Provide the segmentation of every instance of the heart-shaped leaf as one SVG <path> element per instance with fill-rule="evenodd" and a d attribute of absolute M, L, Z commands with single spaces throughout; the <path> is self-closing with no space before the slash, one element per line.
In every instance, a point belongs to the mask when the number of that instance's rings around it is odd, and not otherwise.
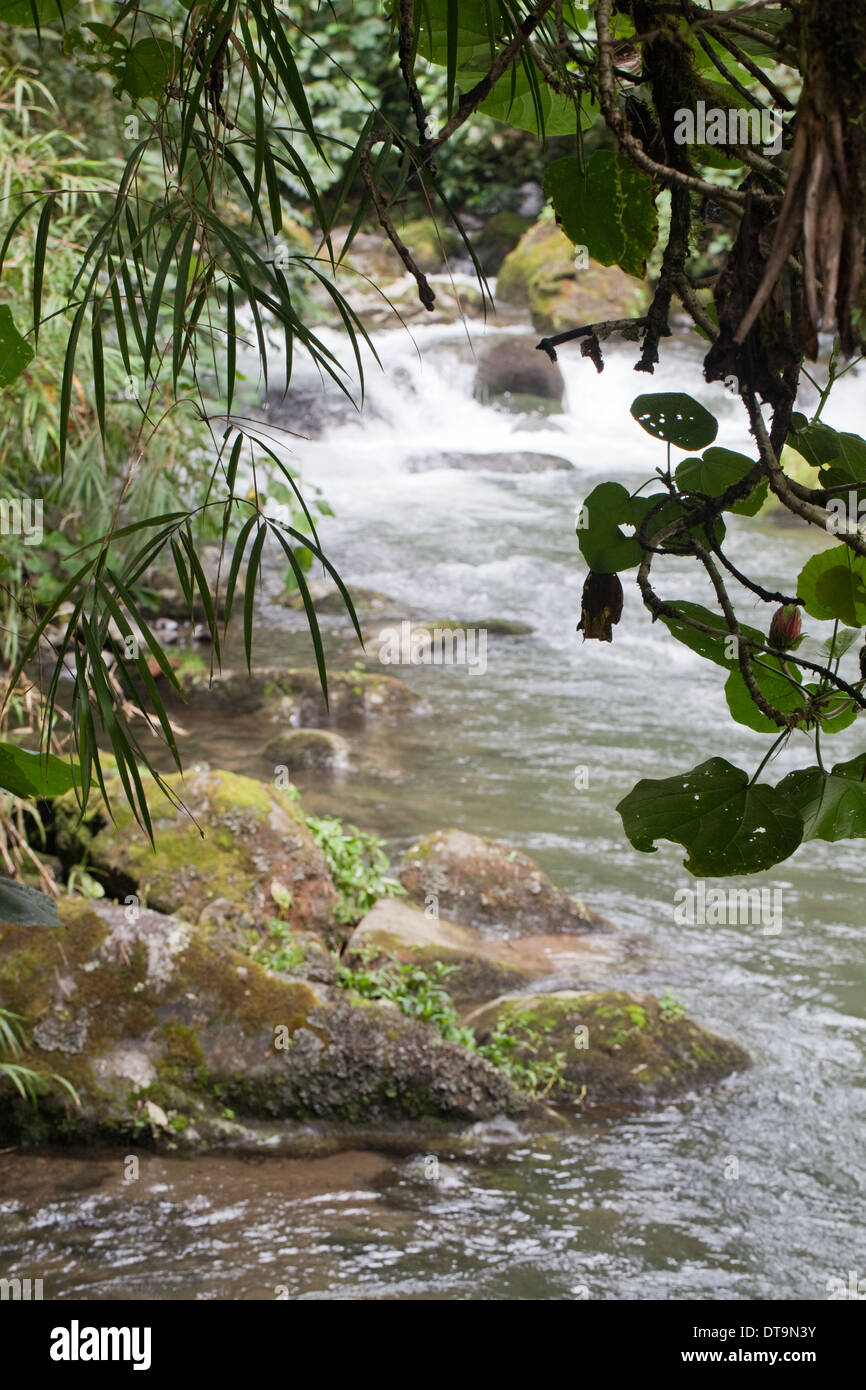
<path fill-rule="evenodd" d="M 839 619 L 848 626 L 859 627 L 866 623 L 866 558 L 856 555 L 846 545 L 835 545 L 813 556 L 805 565 L 798 578 L 797 594 L 809 615 L 825 621 Z"/>
<path fill-rule="evenodd" d="M 775 788 L 766 784 L 750 785 L 747 773 L 721 758 L 712 758 L 687 773 L 660 780 L 643 779 L 618 805 L 627 836 L 637 850 L 652 851 L 658 838 L 682 844 L 688 853 L 684 865 L 695 876 L 728 876 L 755 873 L 770 867 L 791 855 L 803 838 L 802 814 Z"/>

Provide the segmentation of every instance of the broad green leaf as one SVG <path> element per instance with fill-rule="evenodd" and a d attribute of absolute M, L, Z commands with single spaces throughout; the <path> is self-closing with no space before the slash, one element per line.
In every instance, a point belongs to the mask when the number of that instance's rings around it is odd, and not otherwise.
<path fill-rule="evenodd" d="M 750 785 L 747 773 L 721 758 L 712 758 L 687 773 L 660 780 L 642 779 L 618 806 L 626 834 L 636 849 L 646 852 L 656 849 L 655 840 L 666 839 L 682 845 L 688 853 L 684 865 L 695 876 L 726 876 L 755 873 L 768 868 L 791 855 L 804 837 L 801 813 L 777 789 L 765 784 Z"/>
<path fill-rule="evenodd" d="M 815 618 L 826 621 L 838 619 L 847 626 L 860 628 L 866 623 L 866 557 L 857 556 L 846 545 L 836 545 L 814 555 L 805 565 L 798 578 L 797 595 L 803 602 L 806 612 Z"/>
<path fill-rule="evenodd" d="M 598 485 L 585 500 L 582 510 L 586 524 L 578 527 L 577 533 L 580 550 L 589 568 L 596 573 L 614 573 L 639 564 L 642 554 L 640 544 L 634 535 L 628 536 L 620 528 L 624 525 L 636 528 L 646 509 L 641 510 L 638 504 L 646 499 L 633 499 L 627 489 L 619 483 L 610 481 Z"/>
<path fill-rule="evenodd" d="M 629 274 L 642 278 L 646 271 L 646 261 L 657 240 L 658 225 L 651 179 L 623 158 L 610 150 L 598 150 L 588 159 L 583 170 L 576 156 L 568 156 L 549 165 L 544 176 L 544 191 L 551 198 L 557 219 L 573 243 L 587 246 L 589 256 L 603 265 L 618 265 Z"/>
<path fill-rule="evenodd" d="M 754 659 L 753 668 L 757 686 L 768 702 L 785 714 L 793 713 L 804 705 L 804 696 L 782 673 L 783 659 L 777 656 L 764 654 Z M 730 714 L 735 721 L 759 732 L 778 732 L 778 726 L 763 713 L 754 702 L 739 668 L 732 670 L 725 686 L 725 692 Z M 799 681 L 801 673 L 788 659 L 783 664 L 794 681 Z"/>
<path fill-rule="evenodd" d="M 136 99 L 160 97 L 176 72 L 180 70 L 181 52 L 167 39 L 151 37 L 139 40 L 129 50 L 121 77 L 121 89 Z"/>
<path fill-rule="evenodd" d="M 739 669 L 735 646 L 727 627 L 723 615 L 687 601 L 671 600 L 671 604 L 687 616 L 717 629 L 718 635 L 714 635 L 697 630 L 678 620 L 663 615 L 661 619 L 675 638 L 705 658 L 731 671 Z M 767 638 L 757 629 L 741 624 L 741 631 L 744 637 L 752 639 L 761 644 L 765 644 Z"/>
<path fill-rule="evenodd" d="M 675 470 L 675 481 L 679 491 L 700 493 L 712 498 L 720 496 L 730 487 L 739 482 L 750 473 L 755 466 L 755 462 L 744 455 L 719 447 L 707 448 L 702 457 L 688 458 L 682 461 Z"/>
<path fill-rule="evenodd" d="M 0 880 L 0 924 L 6 925 L 55 927 L 60 925 L 56 901 L 35 889 L 3 876 Z"/>
<path fill-rule="evenodd" d="M 682 449 L 701 449 L 713 442 L 717 435 L 718 427 L 717 421 L 707 409 L 685 393 L 655 393 L 638 396 L 631 406 L 631 414 L 644 430 L 655 438 L 669 442 Z"/>
<path fill-rule="evenodd" d="M 481 113 L 499 121 L 531 133 L 550 137 L 574 135 L 577 129 L 588 130 L 600 115 L 600 108 L 585 98 L 579 110 L 570 99 L 552 91 L 550 87 L 543 84 L 536 100 L 523 71 L 517 71 L 513 85 L 508 73 L 499 81 L 491 93 L 479 107 Z"/>
<path fill-rule="evenodd" d="M 30 799 L 59 796 L 71 789 L 73 785 L 73 774 L 70 764 L 52 754 L 45 755 L 25 750 L 12 743 L 0 743 L 0 787 L 16 796 Z"/>
<path fill-rule="evenodd" d="M 765 478 L 758 483 L 746 497 L 733 504 L 729 509 L 732 513 L 751 517 L 757 515 L 766 502 L 769 492 L 769 480 Z"/>
<path fill-rule="evenodd" d="M 828 609 L 848 627 L 860 628 L 866 620 L 866 585 L 861 574 L 839 564 L 818 576 L 815 586 L 815 597 L 817 602 Z"/>
<path fill-rule="evenodd" d="M 13 321 L 11 308 L 4 304 L 0 309 L 0 388 L 8 386 L 20 377 L 34 357 L 34 348 L 17 330 Z"/>
<path fill-rule="evenodd" d="M 809 425 L 804 416 L 797 414 L 792 417 L 792 423 L 796 422 L 798 428 L 792 430 L 787 439 L 787 444 L 802 456 L 811 466 L 818 467 L 831 461 L 839 456 L 839 437 L 836 431 L 821 422 Z"/>
<path fill-rule="evenodd" d="M 836 764 L 829 773 L 817 766 L 791 772 L 779 784 L 777 790 L 801 813 L 804 824 L 804 839 L 819 839 L 832 842 L 847 838 L 866 838 L 866 755 L 860 754 L 849 762 Z"/>

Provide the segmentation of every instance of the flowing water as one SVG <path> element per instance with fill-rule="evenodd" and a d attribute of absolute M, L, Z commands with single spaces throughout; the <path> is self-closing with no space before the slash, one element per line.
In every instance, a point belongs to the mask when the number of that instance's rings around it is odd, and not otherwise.
<path fill-rule="evenodd" d="M 732 885 L 781 889 L 782 922 L 775 935 L 758 924 L 677 926 L 673 895 L 692 883 L 674 845 L 640 855 L 625 842 L 615 805 L 640 776 L 666 776 L 718 754 L 754 770 L 771 740 L 729 722 L 721 673 L 651 624 L 632 584 L 613 644 L 583 643 L 576 632 L 582 579 L 574 535 L 575 510 L 596 482 L 613 476 L 633 488 L 664 461 L 664 450 L 629 418 L 628 404 L 641 391 L 688 389 L 720 416 L 720 445 L 749 449 L 738 401 L 700 379 L 700 345 L 670 343 L 655 379 L 633 375 L 634 347 L 609 351 L 602 376 L 575 352 L 562 354 L 568 409 L 553 417 L 515 417 L 472 400 L 473 355 L 496 330 L 441 327 L 379 335 L 385 373 L 370 372 L 368 410 L 358 419 L 324 396 L 333 421 L 315 440 L 291 440 L 291 457 L 335 508 L 321 526 L 322 542 L 348 582 L 388 594 L 408 616 L 515 619 L 532 626 L 529 636 L 489 636 L 486 671 L 432 664 L 393 670 L 426 700 L 428 712 L 375 739 L 367 769 L 329 785 L 303 779 L 305 806 L 334 811 L 384 836 L 396 854 L 422 832 L 447 824 L 508 840 L 533 855 L 557 883 L 613 918 L 632 945 L 614 983 L 677 996 L 696 1019 L 744 1042 L 755 1066 L 715 1089 L 653 1111 L 609 1117 L 580 1116 L 557 1138 L 484 1131 L 429 1176 L 422 1160 L 373 1150 L 308 1160 L 144 1157 L 138 1182 L 123 1181 L 122 1156 L 0 1156 L 0 1273 L 43 1274 L 49 1296 L 177 1298 L 826 1298 L 830 1278 L 866 1275 L 863 1226 L 866 1006 L 862 854 L 859 842 L 810 843 L 774 872 Z M 815 541 L 799 529 L 732 522 L 730 558 L 774 587 L 789 587 Z M 245 720 L 191 732 L 193 754 L 267 778 L 261 728 Z M 575 468 L 514 474 L 452 467 L 439 454 L 556 454 Z M 259 659 L 298 661 L 309 645 L 282 608 L 265 608 Z M 658 566 L 658 587 L 666 596 L 710 602 L 693 563 L 668 559 Z M 851 373 L 837 389 L 827 418 L 839 428 L 862 428 L 862 379 Z M 810 758 L 805 740 L 779 754 L 771 778 Z M 854 756 L 858 737 L 850 730 L 836 739 L 839 758 Z M 336 618 L 331 650 L 351 659 Z M 368 668 L 378 670 L 376 642 L 368 646 Z"/>

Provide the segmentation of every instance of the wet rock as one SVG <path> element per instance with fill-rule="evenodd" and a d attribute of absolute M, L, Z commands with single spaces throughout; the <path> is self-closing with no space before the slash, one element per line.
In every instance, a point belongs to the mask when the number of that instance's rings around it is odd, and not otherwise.
<path fill-rule="evenodd" d="M 452 452 L 433 454 L 410 458 L 407 469 L 413 473 L 444 469 L 512 474 L 531 474 L 555 471 L 571 471 L 574 466 L 566 459 L 555 455 L 522 451 L 515 451 L 507 453 L 462 453 Z M 518 397 L 518 404 L 522 406 L 525 397 Z"/>
<path fill-rule="evenodd" d="M 349 940 L 346 952 L 350 962 L 359 963 L 364 960 L 373 964 L 386 957 L 394 957 L 402 962 L 428 966 L 438 963 L 455 968 L 453 973 L 442 979 L 442 984 L 456 1002 L 477 1000 L 520 988 L 537 978 L 539 973 L 504 959 L 495 942 L 485 942 L 477 931 L 447 920 L 426 915 L 424 911 L 394 899 L 381 899 L 360 922 Z"/>
<path fill-rule="evenodd" d="M 421 1022 L 350 993 L 263 970 L 259 964 L 178 920 L 144 913 L 130 920 L 121 909 L 66 900 L 60 907 L 65 926 L 36 932 L 0 925 L 0 998 L 21 1017 L 29 1043 L 20 1060 L 45 1078 L 39 1108 L 22 1101 L 9 1080 L 0 1078 L 0 1140 L 7 1142 L 99 1141 L 198 1146 L 241 1142 L 258 1122 L 341 1121 L 348 1124 L 373 1124 L 426 1117 L 451 1124 L 533 1112 L 533 1104 L 483 1058 L 443 1039 Z M 71 1054 L 45 1025 L 64 1008 L 87 1021 L 87 1034 L 81 1049 Z M 67 1077 L 78 1090 L 80 1107 L 47 1079 L 55 1071 Z M 154 931 L 162 940 L 155 959 L 149 942 Z"/>
<path fill-rule="evenodd" d="M 337 898 L 322 851 L 314 841 L 300 809 L 288 792 L 229 772 L 192 770 L 183 778 L 176 774 L 164 778 L 180 805 L 166 799 L 150 777 L 142 776 L 153 819 L 155 848 L 135 820 L 120 791 L 113 799 L 114 821 L 109 821 L 103 807 L 96 807 L 81 823 L 72 794 L 53 804 L 58 851 L 68 865 L 86 858 L 89 872 L 103 883 L 110 897 L 135 896 L 141 904 L 195 923 L 204 918 L 211 928 L 236 935 L 250 917 L 255 925 L 267 920 L 276 911 L 270 886 L 276 881 L 292 894 L 288 917 L 293 926 L 329 934 Z"/>
<path fill-rule="evenodd" d="M 527 856 L 506 844 L 455 829 L 435 831 L 407 850 L 398 875 L 412 902 L 424 906 L 433 901 L 441 914 L 461 924 L 516 934 L 567 932 L 576 933 L 610 925 L 584 904 L 555 888 L 543 871 Z"/>
<path fill-rule="evenodd" d="M 493 403 L 505 397 L 532 397 L 559 405 L 564 397 L 565 385 L 560 369 L 546 354 L 538 351 L 534 340 L 511 337 L 497 341 L 486 348 L 480 358 L 475 378 L 474 395 L 484 403 Z"/>
<path fill-rule="evenodd" d="M 184 672 L 180 679 L 184 700 L 195 709 L 227 711 L 236 714 L 262 713 L 263 721 L 288 725 L 295 728 L 356 722 L 374 716 L 400 715 L 423 710 L 423 704 L 397 677 L 356 669 L 348 671 L 328 670 L 329 706 L 325 705 L 318 671 L 314 668 L 255 668 L 252 673 L 225 669 L 211 679 L 209 671 L 199 668 Z M 173 695 L 166 681 L 162 687 L 166 699 L 170 701 Z"/>
<path fill-rule="evenodd" d="M 599 992 L 565 992 L 499 999 L 480 1007 L 466 1018 L 482 1045 L 496 1029 L 504 1029 L 515 1044 L 513 1055 L 523 1062 L 553 1062 L 559 1079 L 549 1094 L 551 1100 L 595 1105 L 607 1102 L 634 1102 L 667 1099 L 719 1080 L 749 1065 L 749 1055 L 738 1043 L 711 1033 L 687 1018 L 675 1000 L 636 993 L 614 990 Z"/>
<path fill-rule="evenodd" d="M 333 772 L 347 770 L 350 765 L 350 747 L 345 739 L 329 730 L 319 729 L 299 729 L 278 734 L 264 747 L 264 756 L 278 764 L 286 766 L 290 773 L 299 770 L 316 770 Z"/>
<path fill-rule="evenodd" d="M 343 596 L 331 580 L 311 580 L 308 586 L 314 609 L 319 615 L 349 617 Z M 374 590 L 347 585 L 359 621 L 395 612 L 398 606 L 394 601 Z M 304 612 L 303 602 L 299 591 L 283 592 L 276 601 L 283 606 L 298 612 Z"/>
<path fill-rule="evenodd" d="M 603 267 L 592 261 L 583 269 L 575 264 L 575 247 L 553 221 L 540 221 L 531 228 L 504 261 L 497 280 L 496 299 L 515 305 L 529 307 L 536 332 L 550 335 L 589 323 L 641 314 L 646 302 L 646 290 L 642 283 L 616 267 Z"/>
<path fill-rule="evenodd" d="M 505 258 L 517 245 L 521 238 L 532 224 L 532 218 L 513 211 L 503 210 L 488 218 L 481 231 L 473 240 L 473 246 L 485 275 L 495 275 L 500 269 Z"/>

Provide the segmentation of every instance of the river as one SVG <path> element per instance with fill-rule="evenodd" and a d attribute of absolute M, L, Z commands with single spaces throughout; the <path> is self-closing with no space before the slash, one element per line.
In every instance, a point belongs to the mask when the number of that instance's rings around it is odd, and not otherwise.
<path fill-rule="evenodd" d="M 687 389 L 720 415 L 720 445 L 749 448 L 738 401 L 701 379 L 699 344 L 670 341 L 654 379 L 632 373 L 635 347 L 609 348 L 603 375 L 568 348 L 560 356 L 568 390 L 564 415 L 517 418 L 472 400 L 473 350 L 462 327 L 438 326 L 378 335 L 385 372 L 370 371 L 367 413 L 356 419 L 339 408 L 321 436 L 292 442 L 292 460 L 326 495 L 336 515 L 322 520 L 321 539 L 348 582 L 378 590 L 430 618 L 515 618 L 533 627 L 526 637 L 490 637 L 486 672 L 445 665 L 396 670 L 427 702 L 429 712 L 381 741 L 382 766 L 329 785 L 300 779 L 307 808 L 335 812 L 385 836 L 395 856 L 424 831 L 449 824 L 510 841 L 533 856 L 557 883 L 609 916 L 632 943 L 616 983 L 678 997 L 695 1019 L 744 1043 L 755 1066 L 710 1091 L 652 1111 L 578 1118 L 557 1138 L 480 1130 L 475 1143 L 441 1156 L 431 1179 L 420 1156 L 373 1150 L 309 1159 L 142 1156 L 138 1181 L 123 1180 L 123 1155 L 0 1155 L 0 1271 L 43 1276 L 47 1296 L 104 1298 L 531 1299 L 823 1299 L 830 1279 L 866 1272 L 863 1226 L 866 1006 L 862 848 L 857 842 L 810 843 L 776 871 L 734 885 L 780 888 L 784 915 L 778 935 L 753 925 L 681 926 L 674 921 L 674 892 L 691 884 L 676 846 L 640 855 L 625 841 L 615 804 L 640 776 L 667 776 L 717 754 L 752 770 L 770 741 L 728 720 L 721 673 L 652 625 L 625 574 L 626 607 L 612 644 L 583 643 L 576 631 L 582 575 L 574 534 L 575 510 L 595 483 L 612 476 L 633 487 L 664 461 L 664 450 L 630 419 L 628 405 L 642 391 Z M 729 554 L 774 587 L 791 585 L 813 542 L 800 529 L 733 521 Z M 267 778 L 259 730 L 242 724 L 192 734 L 192 753 Z M 575 469 L 510 474 L 428 466 L 431 456 L 456 452 L 555 454 Z M 309 642 L 278 606 L 264 608 L 259 659 L 297 661 Z M 826 417 L 837 427 L 857 430 L 864 380 L 852 372 L 838 387 Z M 666 560 L 658 584 L 668 596 L 706 601 L 706 589 L 688 561 Z M 783 752 L 772 766 L 773 781 L 808 756 L 806 741 Z M 857 751 L 856 732 L 836 738 L 840 759 Z M 496 330 L 473 324 L 475 350 Z M 577 766 L 587 769 L 588 787 L 575 789 Z"/>

